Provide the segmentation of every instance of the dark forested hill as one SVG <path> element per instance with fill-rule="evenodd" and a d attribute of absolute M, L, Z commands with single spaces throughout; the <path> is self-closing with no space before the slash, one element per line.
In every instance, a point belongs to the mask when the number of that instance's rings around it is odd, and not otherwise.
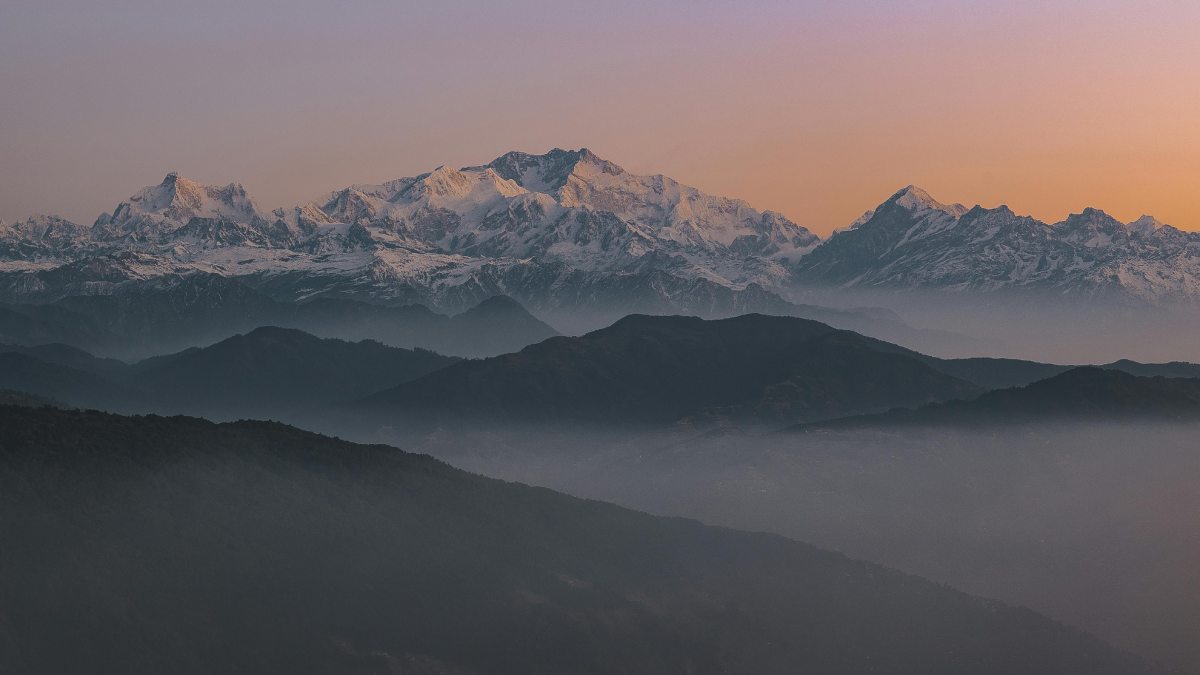
<path fill-rule="evenodd" d="M 897 347 L 810 320 L 759 315 L 712 321 L 692 317 L 631 315 L 608 327 L 580 337 L 550 339 L 513 354 L 458 364 L 341 409 L 379 421 L 419 417 L 424 421 L 478 417 L 509 422 L 552 421 L 659 424 L 700 417 L 731 417 L 766 422 L 818 418 L 973 396 L 983 388 L 939 371 Z"/>
<path fill-rule="evenodd" d="M 1143 673 L 1150 669 L 1093 639 L 1030 612 L 971 597 L 931 583 L 774 536 L 715 529 L 691 521 L 657 518 L 599 503 L 467 474 L 429 458 L 381 446 L 358 446 L 271 423 L 214 424 L 191 418 L 130 417 L 42 408 L 0 407 L 0 671 L 7 673 L 617 673 Z"/>
<path fill-rule="evenodd" d="M 142 397 L 128 387 L 93 372 L 68 365 L 43 360 L 27 353 L 5 351 L 0 347 L 0 389 L 56 399 L 76 406 L 112 409 L 123 409 L 140 401 Z"/>
<path fill-rule="evenodd" d="M 151 358 L 131 365 L 111 359 L 101 359 L 67 345 L 20 346 L 0 345 L 0 388 L 56 398 L 70 405 L 122 412 L 186 413 L 222 418 L 280 417 L 300 414 L 309 409 L 339 401 L 358 398 L 440 369 L 460 360 L 424 350 L 395 348 L 367 340 L 356 342 L 319 338 L 295 329 L 264 327 L 207 346 Z"/>
<path fill-rule="evenodd" d="M 225 417 L 271 417 L 365 395 L 443 368 L 459 360 L 427 351 L 395 348 L 372 341 L 353 342 L 318 338 L 299 330 L 265 326 L 209 346 L 137 364 L 132 380 L 139 389 L 153 395 L 151 410 L 168 410 Z"/>

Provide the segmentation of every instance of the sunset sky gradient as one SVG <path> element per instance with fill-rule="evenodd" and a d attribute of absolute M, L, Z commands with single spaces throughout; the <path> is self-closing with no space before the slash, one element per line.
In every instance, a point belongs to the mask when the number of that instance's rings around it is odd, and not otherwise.
<path fill-rule="evenodd" d="M 1051 221 L 1092 205 L 1128 221 L 1146 212 L 1185 229 L 1200 229 L 1200 2 L 1073 0 L 986 2 L 711 2 L 484 2 L 286 1 L 122 2 L 117 10 L 89 0 L 5 0 L 0 7 L 0 218 L 10 220 L 48 211 L 85 223 L 172 169 L 207 183 L 243 182 L 264 208 L 301 203 L 349 183 L 382 181 L 435 168 L 483 163 L 505 151 L 585 146 L 637 173 L 663 173 L 712 193 L 743 198 L 757 207 L 775 209 L 824 236 L 908 183 L 919 184 L 943 201 L 1000 205 Z"/>

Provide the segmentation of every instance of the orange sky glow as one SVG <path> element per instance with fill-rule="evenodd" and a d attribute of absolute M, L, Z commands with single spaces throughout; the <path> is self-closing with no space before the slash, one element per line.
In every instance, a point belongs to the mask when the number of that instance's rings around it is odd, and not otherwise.
<path fill-rule="evenodd" d="M 1128 222 L 1146 212 L 1186 230 L 1200 228 L 1200 3 L 1167 1 L 827 2 L 492 3 L 451 1 L 431 6 L 373 1 L 132 2 L 104 11 L 83 0 L 16 1 L 0 7 L 0 218 L 11 220 L 43 211 L 86 222 L 171 169 L 209 183 L 243 182 L 264 208 L 300 203 L 350 183 L 380 181 L 447 166 L 478 165 L 506 151 L 585 146 L 634 172 L 666 174 L 706 191 L 745 199 L 758 208 L 775 209 L 824 236 L 908 183 L 920 184 L 942 201 L 1008 206 L 1050 222 L 1092 205 Z"/>

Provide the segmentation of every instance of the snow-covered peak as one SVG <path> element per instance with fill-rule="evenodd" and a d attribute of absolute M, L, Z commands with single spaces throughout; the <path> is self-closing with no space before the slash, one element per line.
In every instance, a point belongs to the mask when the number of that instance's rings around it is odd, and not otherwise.
<path fill-rule="evenodd" d="M 487 199 L 496 196 L 511 197 L 528 192 L 514 181 L 505 178 L 492 168 L 488 167 L 458 170 L 445 166 L 440 166 L 432 172 L 418 178 L 411 188 L 402 195 L 413 201 L 424 199 L 429 200 L 433 206 L 441 206 L 473 197 Z"/>
<path fill-rule="evenodd" d="M 1132 233 L 1139 236 L 1145 236 L 1150 235 L 1164 227 L 1164 224 L 1154 217 L 1149 215 L 1142 215 L 1142 216 L 1126 225 L 1127 229 Z"/>
<path fill-rule="evenodd" d="M 276 223 L 282 223 L 288 232 L 302 236 L 313 233 L 322 226 L 329 225 L 334 222 L 318 204 L 311 202 L 304 205 L 288 209 L 280 208 L 275 209 L 272 214 Z"/>
<path fill-rule="evenodd" d="M 930 211 L 940 211 L 956 217 L 963 215 L 968 210 L 961 204 L 946 205 L 936 200 L 925 190 L 915 185 L 908 185 L 891 196 L 884 204 L 894 204 L 900 207 L 913 212 Z"/>
<path fill-rule="evenodd" d="M 13 223 L 5 223 L 0 220 L 0 238 L 26 241 L 31 243 L 40 244 L 62 245 L 72 243 L 85 233 L 85 229 L 74 223 L 64 218 L 52 215 L 37 214 Z"/>
<path fill-rule="evenodd" d="M 1123 225 L 1105 211 L 1092 207 L 1085 207 L 1079 214 L 1070 214 L 1061 224 L 1072 224 L 1085 223 L 1098 224 L 1106 226 L 1113 225 Z"/>
<path fill-rule="evenodd" d="M 834 230 L 837 232 L 856 229 L 870 220 L 875 215 L 876 209 L 869 209 L 845 227 Z"/>
<path fill-rule="evenodd" d="M 1065 220 L 1052 226 L 1055 233 L 1062 241 L 1087 248 L 1102 248 L 1127 241 L 1129 234 L 1127 226 L 1100 209 L 1089 207 L 1077 214 L 1070 214 Z"/>
<path fill-rule="evenodd" d="M 570 150 L 555 148 L 544 154 L 538 155 L 515 151 L 504 154 L 483 167 L 471 167 L 476 169 L 491 168 L 506 179 L 511 180 L 529 191 L 551 194 L 562 188 L 573 174 L 594 175 L 598 173 L 613 175 L 624 173 L 624 168 L 601 158 L 588 149 Z"/>
<path fill-rule="evenodd" d="M 173 172 L 166 175 L 160 184 L 144 188 L 119 205 L 111 217 L 110 222 L 119 227 L 134 221 L 149 219 L 164 225 L 163 220 L 178 226 L 185 224 L 192 218 L 219 219 L 242 223 L 254 223 L 262 220 L 258 207 L 241 184 L 232 183 L 222 187 L 204 185 Z"/>
<path fill-rule="evenodd" d="M 460 197 L 469 193 L 473 181 L 463 173 L 455 169 L 444 165 L 437 168 L 418 183 L 422 193 L 431 197 Z"/>

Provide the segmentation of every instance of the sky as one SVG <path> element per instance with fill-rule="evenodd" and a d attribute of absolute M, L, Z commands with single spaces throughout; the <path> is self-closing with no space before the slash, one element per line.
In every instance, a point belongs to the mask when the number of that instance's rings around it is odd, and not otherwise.
<path fill-rule="evenodd" d="M 1090 205 L 1129 221 L 1146 212 L 1186 230 L 1200 227 L 1200 2 L 1164 0 L 921 1 L 552 1 L 194 0 L 3 0 L 0 4 L 0 219 L 52 212 L 85 223 L 171 170 L 209 184 L 242 182 L 263 208 L 299 204 L 351 183 L 382 181 L 447 166 L 482 164 L 506 151 L 585 147 L 635 173 L 662 173 L 714 194 L 743 198 L 758 208 L 774 209 L 824 236 L 908 184 L 919 184 L 941 201 L 1000 205 L 1053 222 Z"/>

